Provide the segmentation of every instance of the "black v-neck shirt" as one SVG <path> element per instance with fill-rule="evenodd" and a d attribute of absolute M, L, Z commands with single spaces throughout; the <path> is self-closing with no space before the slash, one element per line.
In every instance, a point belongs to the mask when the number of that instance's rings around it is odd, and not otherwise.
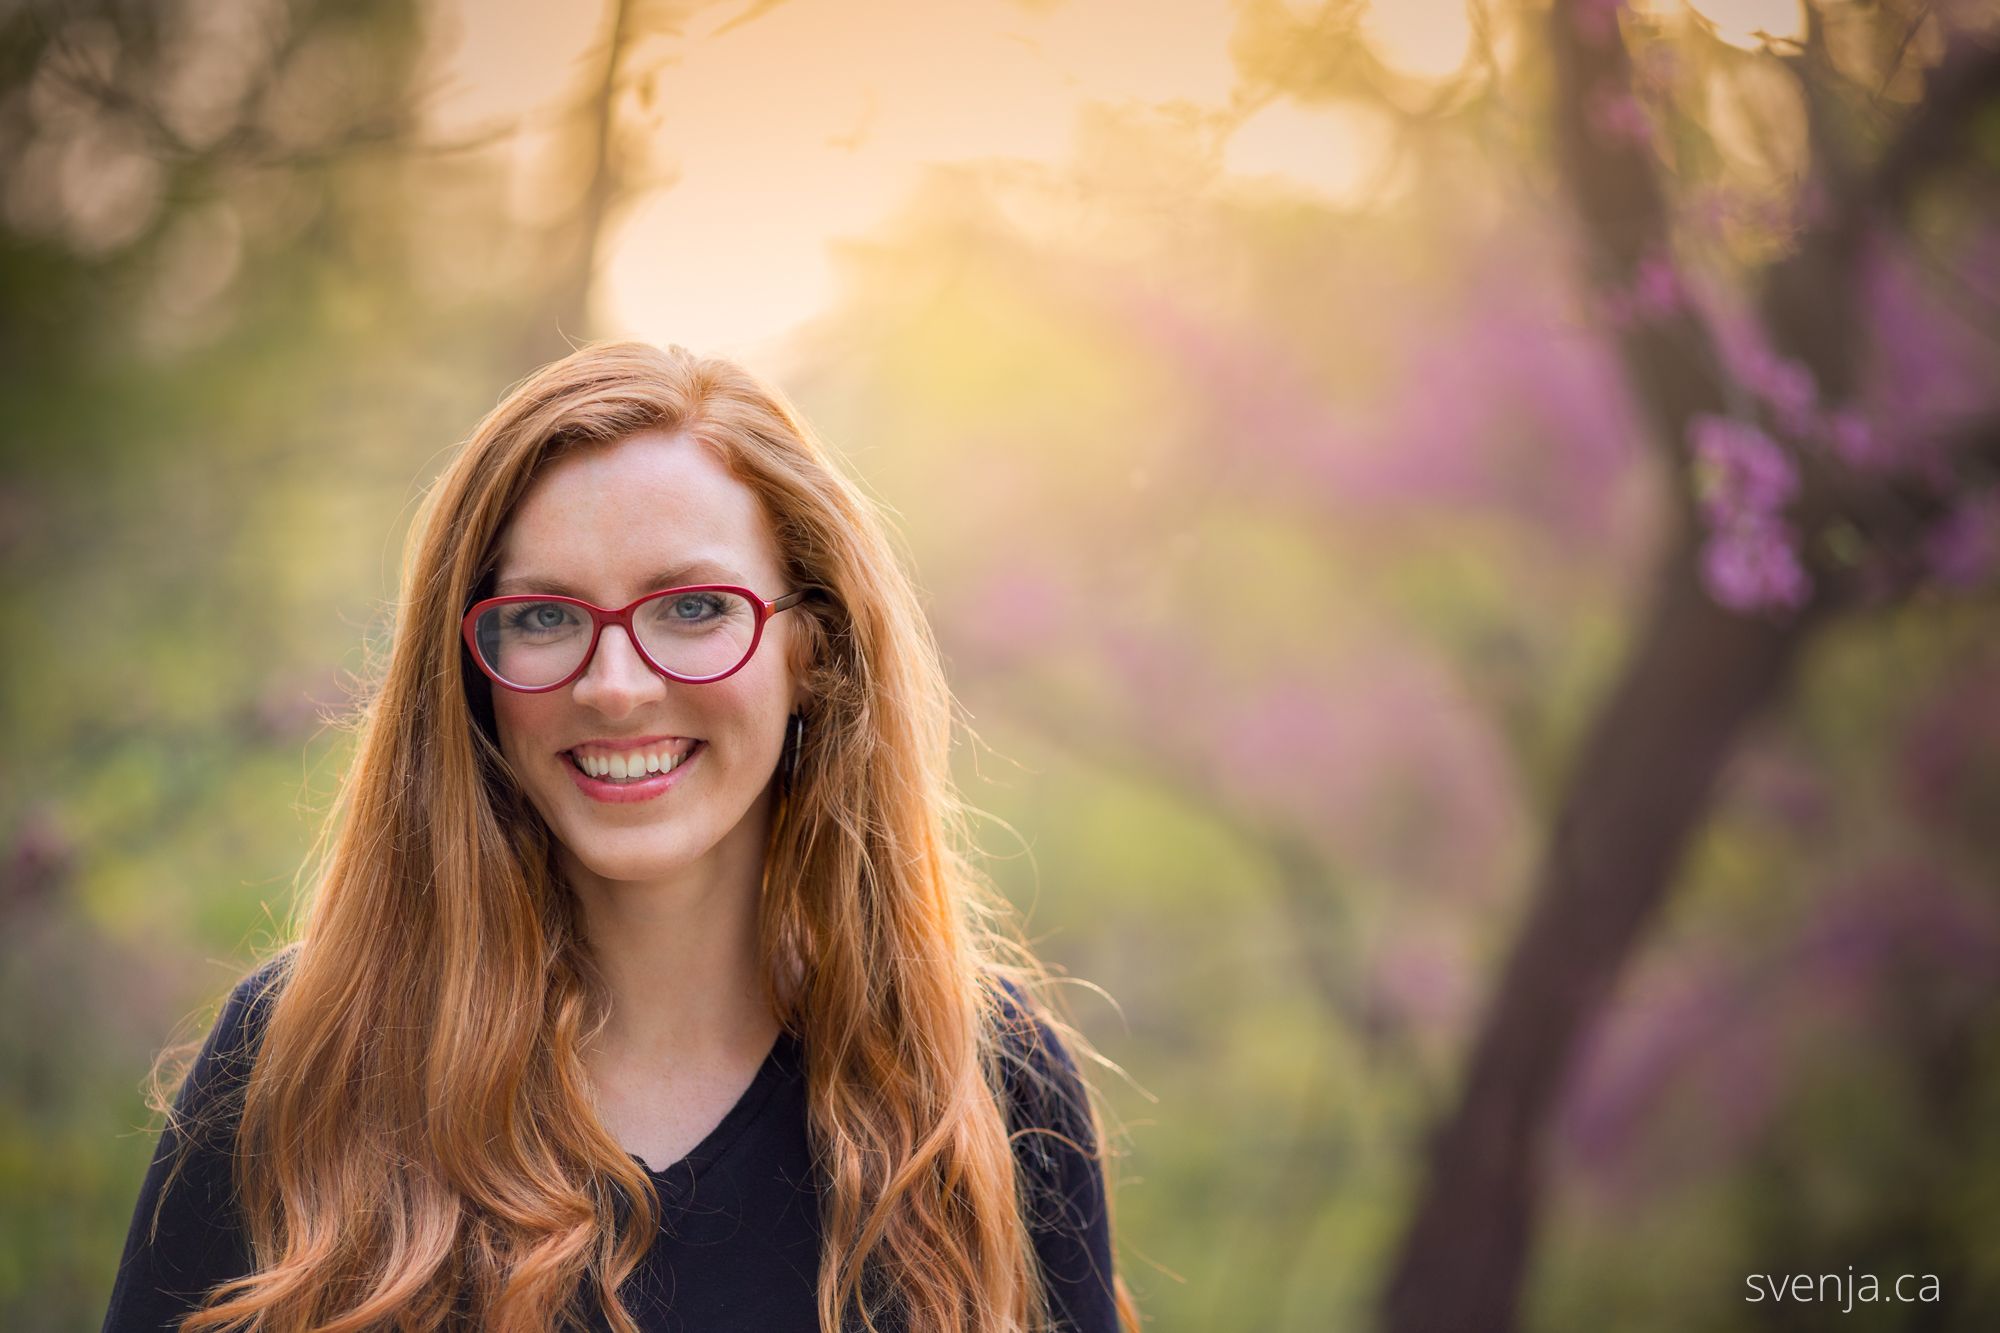
<path fill-rule="evenodd" d="M 645 1166 L 661 1202 L 661 1227 L 641 1267 L 620 1290 L 627 1309 L 647 1333 L 818 1333 L 816 1290 L 821 1241 L 820 1186 L 808 1140 L 804 1045 L 790 1031 L 782 1032 L 746 1090 L 713 1129 L 684 1158 L 657 1172 Z M 106 1333 L 171 1330 L 215 1284 L 250 1272 L 247 1237 L 234 1196 L 230 1159 L 233 1119 L 225 1115 L 197 1138 L 170 1189 L 166 1177 L 179 1141 L 173 1128 L 163 1134 L 140 1190 L 103 1328 Z M 1061 1333 L 1116 1333 L 1112 1256 L 1100 1163 L 1048 1134 L 1026 1133 L 1015 1138 L 1016 1160 L 1031 1184 L 1030 1232 Z M 1054 1085 L 1052 1093 L 1008 1068 L 1006 1115 L 1010 1131 L 1045 1128 L 1094 1148 L 1073 1059 L 1045 1024 L 1033 1024 L 1039 1042 L 1028 1041 L 1022 1010 L 1005 1001 L 1010 1021 L 1009 1043 Z M 281 963 L 259 969 L 235 988 L 203 1046 L 175 1104 L 181 1112 L 198 1115 L 241 1087 Z M 608 1330 L 591 1292 L 579 1303 L 594 1330 Z M 156 1203 L 162 1203 L 157 1235 L 148 1235 Z"/>

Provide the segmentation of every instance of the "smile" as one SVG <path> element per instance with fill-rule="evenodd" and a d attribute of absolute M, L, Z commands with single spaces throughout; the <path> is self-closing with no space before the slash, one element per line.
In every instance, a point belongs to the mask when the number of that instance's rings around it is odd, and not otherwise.
<path fill-rule="evenodd" d="M 592 777 L 620 780 L 639 779 L 654 773 L 669 772 L 693 753 L 699 742 L 686 742 L 686 748 L 677 750 L 664 748 L 611 752 L 604 752 L 591 747 L 580 747 L 567 752 L 574 766 Z"/>
<path fill-rule="evenodd" d="M 566 767 L 581 791 L 599 801 L 617 803 L 645 800 L 662 794 L 679 783 L 707 746 L 704 741 L 680 742 L 688 747 L 677 751 L 664 748 L 605 753 L 588 746 L 565 752 Z"/>

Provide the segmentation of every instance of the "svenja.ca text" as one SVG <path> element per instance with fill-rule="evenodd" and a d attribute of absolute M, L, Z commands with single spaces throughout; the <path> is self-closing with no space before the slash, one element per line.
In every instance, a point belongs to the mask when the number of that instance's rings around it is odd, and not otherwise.
<path fill-rule="evenodd" d="M 1793 1275 L 1750 1274 L 1745 1279 L 1748 1290 L 1747 1302 L 1776 1301 L 1813 1302 L 1844 1301 L 1843 1313 L 1849 1312 L 1857 1302 L 1866 1303 L 1877 1301 L 1934 1302 L 1940 1300 L 1940 1281 L 1935 1275 L 1904 1274 L 1896 1277 L 1887 1288 L 1872 1274 L 1854 1275 L 1851 1266 L 1847 1274 Z"/>

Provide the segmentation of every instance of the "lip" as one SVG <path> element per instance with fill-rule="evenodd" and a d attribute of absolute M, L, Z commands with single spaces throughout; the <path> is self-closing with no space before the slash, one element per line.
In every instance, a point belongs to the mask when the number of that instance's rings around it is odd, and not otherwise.
<path fill-rule="evenodd" d="M 595 778 L 585 774 L 568 758 L 568 751 L 563 752 L 560 761 L 581 792 L 594 800 L 608 804 L 621 804 L 645 801 L 662 795 L 680 782 L 683 776 L 705 753 L 706 743 L 698 740 L 686 757 L 669 772 L 652 775 L 638 782 L 616 783 Z M 642 744 L 676 738 L 655 737 Z"/>
<path fill-rule="evenodd" d="M 608 749 L 629 750 L 664 742 L 679 741 L 687 738 L 675 735 L 651 735 L 647 736 L 607 738 L 592 738 L 577 742 L 560 753 L 567 755 L 573 750 L 594 745 Z"/>

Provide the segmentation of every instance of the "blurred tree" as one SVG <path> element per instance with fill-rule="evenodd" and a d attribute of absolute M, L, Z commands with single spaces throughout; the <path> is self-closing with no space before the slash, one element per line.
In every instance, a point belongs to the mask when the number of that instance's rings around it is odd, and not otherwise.
<path fill-rule="evenodd" d="M 416 3 L 79 3 L 11 5 L 0 19 L 0 548 L 0 606 L 16 628 L 0 666 L 0 715 L 10 740 L 0 791 L 6 882 L 0 897 L 0 1000 L 12 1018 L 0 1038 L 0 1325 L 28 1330 L 95 1326 L 146 1157 L 141 1076 L 196 994 L 213 997 L 244 937 L 270 918 L 264 885 L 296 863 L 306 840 L 293 804 L 303 751 L 325 753 L 319 714 L 343 701 L 337 671 L 354 635 L 333 610 L 377 592 L 371 557 L 419 459 L 475 410 L 467 387 L 494 382 L 482 321 L 432 308 L 435 213 L 404 192 L 415 154 L 419 13 Z M 434 176 L 465 174 L 458 145 L 421 155 Z M 462 253 L 490 252 L 490 237 L 459 227 L 451 239 Z M 348 508 L 357 498 L 375 501 L 360 542 Z"/>
<path fill-rule="evenodd" d="M 820 337 L 807 396 L 832 406 L 836 437 L 869 439 L 883 484 L 904 498 L 960 682 L 1008 722 L 1028 722 L 1055 752 L 1160 796 L 1162 848 L 1220 826 L 1244 861 L 1158 909 L 1144 891 L 1179 879 L 1170 852 L 1129 852 L 1133 918 L 1076 947 L 1086 970 L 1165 1028 L 1179 1021 L 1236 1099 L 1297 1094 L 1330 1122 L 1264 1128 L 1274 1179 L 1246 1182 L 1185 1149 L 1188 1174 L 1232 1195 L 1188 1325 L 1324 1326 L 1330 1304 L 1258 1294 L 1293 1289 L 1338 1301 L 1373 1232 L 1355 1214 L 1405 1205 L 1370 1168 L 1369 1115 L 1387 1103 L 1428 1116 L 1426 1072 L 1482 930 L 1523 930 L 1489 1016 L 1513 1042 L 1496 1055 L 1490 1029 L 1452 1095 L 1474 1109 L 1470 1174 L 1427 1163 L 1430 1187 L 1526 1201 L 1401 1239 L 1406 1276 L 1389 1313 L 1415 1327 L 1504 1327 L 1515 1321 L 1548 1139 L 1590 1032 L 1676 880 L 1686 854 L 1754 721 L 1793 703 L 1803 643 L 1852 625 L 1818 666 L 1862 660 L 1816 699 L 1798 734 L 1759 749 L 1783 756 L 1844 719 L 1884 748 L 1928 681 L 1991 616 L 1972 596 L 1993 577 L 1991 467 L 1972 442 L 1993 401 L 1994 347 L 1981 326 L 1981 164 L 1940 158 L 1934 200 L 1840 272 L 1870 294 L 1864 313 L 1811 328 L 1852 339 L 1868 373 L 1830 390 L 1747 298 L 1812 240 L 1760 129 L 1801 95 L 1777 55 L 1732 49 L 1693 14 L 1584 17 L 1636 47 L 1621 76 L 1650 100 L 1592 95 L 1572 117 L 1548 109 L 1563 88 L 1539 7 L 1491 7 L 1465 67 L 1442 83 L 1405 78 L 1372 55 L 1363 5 L 1248 5 L 1235 47 L 1248 84 L 1232 107 L 1105 114 L 1087 127 L 1073 173 L 1015 165 L 942 173 L 902 228 L 853 248 L 850 307 Z M 1378 105 L 1397 153 L 1352 214 L 1225 193 L 1217 146 L 1289 97 Z M 1607 281 L 1589 261 L 1578 284 L 1560 268 L 1595 247 L 1541 204 L 1563 180 L 1562 136 L 1581 126 L 1616 152 L 1664 152 L 1672 253 L 1642 248 Z M 1955 880 L 1903 861 L 1868 880 L 1908 886 L 1906 910 L 1868 900 L 1884 956 L 1917 959 L 1967 991 L 1923 1046 L 1962 1041 L 1992 993 L 1922 920 L 1964 915 L 1969 942 L 1990 937 Z M 1855 99 L 1857 150 L 1916 113 L 1938 44 L 1904 40 L 1918 13 L 1842 7 L 1841 60 L 1873 77 Z M 1295 1013 L 1255 992 L 1188 998 L 1144 959 L 1189 960 L 1176 981 L 1246 956 L 1283 963 L 1322 1017 L 1324 1075 L 1255 1083 Z M 1472 895 L 1509 871 L 1511 817 L 1524 809 L 1549 835 L 1523 926 Z M 1844 842 L 1806 838 L 1766 872 L 1764 912 L 1780 911 L 1836 875 Z M 1588 1274 L 1569 1327 L 1686 1315 L 1673 1301 L 1618 1305 L 1612 1277 Z M 1772 1087 L 1776 1138 L 1810 1117 L 1819 1083 L 1805 1071 Z M 1757 910 L 1709 900 L 1686 936 L 1716 949 Z M 1859 969 L 1869 1005 L 1927 1011 L 1884 967 Z M 1833 989 L 1803 943 L 1744 962 L 1803 970 L 1802 994 Z M 1701 1212 L 1710 1245 L 1766 1238 L 1772 1224 Z M 1426 650 L 1507 728 L 1510 751 L 1495 765 L 1492 740 Z M 1696 1010 L 1742 1025 L 1746 990 L 1714 979 Z M 1742 1080 L 1742 1152 L 1782 1151 L 1758 1134 L 1756 1088 Z M 1972 1239 L 1943 1199 L 1927 1215 L 1962 1260 Z M 1179 1105 L 1240 1131 L 1205 1083 Z M 1136 825 L 1107 818 L 1081 854 L 1096 859 Z M 1091 819 L 1054 801 L 1031 807 L 1039 830 Z M 1911 1125 L 1888 1114 L 1870 1145 L 1887 1159 Z M 1657 329 L 1686 320 L 1698 339 L 1656 354 Z M 1873 762 L 1859 747 L 1828 761 L 1829 783 Z M 1204 1036 L 1223 1026 L 1246 1042 L 1228 1066 Z M 1729 847 L 1761 830 L 1742 812 L 1716 834 Z M 1972 880 L 1993 856 L 1990 838 L 1962 849 Z M 1336 1267 L 1312 1249 L 1320 1234 L 1350 1242 Z M 1616 188 L 1620 174 L 1587 164 L 1585 189 Z M 1815 508 L 1839 477 L 1856 508 Z M 1958 307 L 1939 298 L 1928 264 L 1952 275 Z M 1686 398 L 1662 420 L 1659 384 Z M 1651 590 L 1631 625 L 1628 588 Z"/>
<path fill-rule="evenodd" d="M 1673 46 L 1663 21 L 1630 14 L 1615 0 L 1555 0 L 1546 26 L 1557 159 L 1580 223 L 1580 246 L 1659 454 L 1673 506 L 1651 601 L 1640 613 L 1628 660 L 1583 742 L 1559 805 L 1531 907 L 1505 963 L 1472 1050 L 1456 1106 L 1438 1129 L 1425 1186 L 1385 1296 L 1386 1326 L 1400 1332 L 1515 1327 L 1550 1119 L 1579 1047 L 1668 892 L 1728 759 L 1753 721 L 1782 703 L 1808 645 L 1837 617 L 1880 608 L 1925 586 L 1975 581 L 1992 573 L 1996 475 L 2000 477 L 2000 400 L 1961 404 L 1864 396 L 1871 363 L 1894 357 L 1881 296 L 1869 289 L 1904 247 L 1919 203 L 1947 210 L 1946 254 L 1969 263 L 1964 232 L 1993 181 L 1963 172 L 1978 114 L 2000 99 L 2000 55 L 1990 35 L 1919 7 L 1841 8 L 1840 22 L 1876 28 L 1862 48 L 1893 53 L 1889 65 L 1844 72 L 1834 62 L 1822 9 L 1808 5 L 1805 41 L 1758 59 L 1788 68 L 1804 94 L 1796 227 L 1738 279 L 1761 292 L 1755 314 L 1703 309 L 1663 173 L 1694 177 L 1701 124 L 1660 81 L 1635 78 L 1634 48 L 1658 67 L 1700 41 Z M 1871 95 L 1900 75 L 1910 36 L 1927 25 L 1944 34 L 1945 55 L 1926 73 L 1920 102 L 1885 114 Z"/>
<path fill-rule="evenodd" d="M 663 129 L 651 113 L 667 70 L 683 57 L 674 49 L 697 14 L 716 7 L 714 0 L 609 0 L 605 8 L 606 35 L 588 73 L 556 118 L 558 135 L 573 146 L 565 154 L 583 168 L 572 202 L 549 226 L 547 279 L 541 307 L 530 320 L 517 359 L 523 364 L 538 364 L 568 353 L 577 338 L 596 336 L 590 310 L 601 250 L 622 208 L 643 194 L 672 186 L 678 170 L 649 167 Z M 740 13 L 704 34 L 708 40 L 749 23 L 783 4 L 786 0 L 751 0 Z M 669 138 L 680 127 L 666 127 Z"/>
<path fill-rule="evenodd" d="M 78 3 L 20 5 L 0 20 L 0 206 L 5 206 L 0 235 L 0 366 L 17 386 L 73 375 L 144 334 L 148 321 L 116 317 L 145 305 L 144 280 L 159 278 L 166 317 L 185 316 L 227 282 L 258 242 L 332 236 L 331 184 L 339 170 L 366 150 L 401 145 L 414 129 L 411 73 L 418 11 L 408 0 L 224 6 L 86 0 Z M 19 429 L 8 433 L 9 465 L 48 451 Z"/>

